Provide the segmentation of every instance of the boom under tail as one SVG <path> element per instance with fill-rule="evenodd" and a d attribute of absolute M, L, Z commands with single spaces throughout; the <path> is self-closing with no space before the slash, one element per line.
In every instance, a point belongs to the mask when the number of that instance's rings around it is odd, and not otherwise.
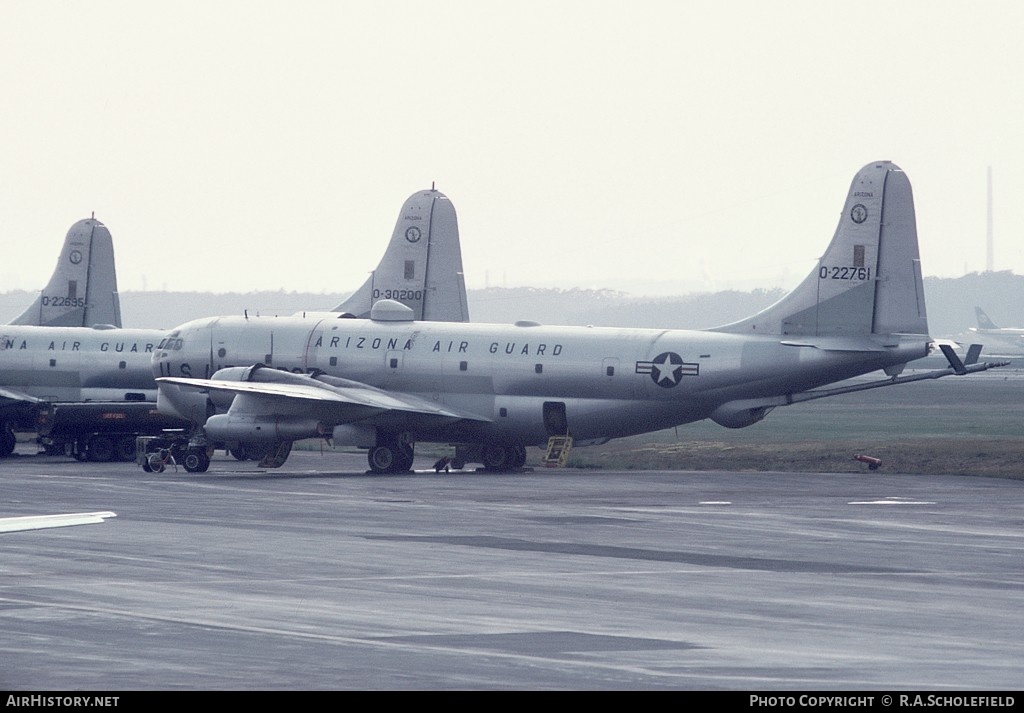
<path fill-rule="evenodd" d="M 76 222 L 68 232 L 56 267 L 48 283 L 37 298 L 23 313 L 13 320 L 10 324 L 55 327 L 89 327 L 100 324 L 122 327 L 111 233 L 101 222 L 91 218 Z"/>
<path fill-rule="evenodd" d="M 850 187 L 834 237 L 812 273 L 794 290 L 778 302 L 754 316 L 713 330 L 723 332 L 801 337 L 841 338 L 888 334 L 928 335 L 928 330 L 913 197 L 909 180 L 899 167 L 888 161 L 870 163 L 857 173 Z"/>
<path fill-rule="evenodd" d="M 457 218 L 453 204 L 444 194 L 432 189 L 412 194 L 403 205 L 390 242 L 381 261 L 365 283 L 351 296 L 332 310 L 359 318 L 368 318 L 373 304 L 382 299 L 396 300 L 410 307 L 416 320 L 455 322 L 469 322 L 468 304 L 464 278 Z"/>

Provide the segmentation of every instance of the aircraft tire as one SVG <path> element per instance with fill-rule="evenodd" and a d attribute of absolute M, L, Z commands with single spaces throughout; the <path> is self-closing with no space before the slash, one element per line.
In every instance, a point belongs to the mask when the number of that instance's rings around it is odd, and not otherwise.
<path fill-rule="evenodd" d="M 527 459 L 526 446 L 518 445 L 510 448 L 513 454 L 511 466 L 515 468 L 522 468 L 525 464 Z"/>
<path fill-rule="evenodd" d="M 511 467 L 515 457 L 512 448 L 498 445 L 490 445 L 483 448 L 482 455 L 482 460 L 484 468 L 489 471 L 498 471 L 505 470 Z"/>
<path fill-rule="evenodd" d="M 95 462 L 108 462 L 114 459 L 115 455 L 115 448 L 113 440 L 106 436 L 95 436 L 89 441 L 88 452 L 88 460 Z"/>
<path fill-rule="evenodd" d="M 211 461 L 204 451 L 198 450 L 191 450 L 184 455 L 183 464 L 186 471 L 194 473 L 207 471 Z"/>
<path fill-rule="evenodd" d="M 396 468 L 399 458 L 394 447 L 387 445 L 377 445 L 370 448 L 368 452 L 368 463 L 371 470 L 377 474 L 384 474 L 396 472 Z"/>
<path fill-rule="evenodd" d="M 400 441 L 396 449 L 396 461 L 392 473 L 399 473 L 411 470 L 414 458 L 414 445 L 410 442 L 404 441 Z"/>
<path fill-rule="evenodd" d="M 7 457 L 13 454 L 16 444 L 16 438 L 9 426 L 5 422 L 0 429 L 0 457 Z"/>
<path fill-rule="evenodd" d="M 136 445 L 134 436 L 123 436 L 118 438 L 115 444 L 115 451 L 116 459 L 121 462 L 130 462 L 136 459 Z"/>

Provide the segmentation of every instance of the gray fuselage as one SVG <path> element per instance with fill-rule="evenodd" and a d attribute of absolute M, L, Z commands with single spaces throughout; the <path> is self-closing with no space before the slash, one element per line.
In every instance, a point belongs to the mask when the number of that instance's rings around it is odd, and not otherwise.
<path fill-rule="evenodd" d="M 710 417 L 727 426 L 743 426 L 758 420 L 729 413 L 729 405 L 779 397 L 906 362 L 927 355 L 927 336 L 911 336 L 878 338 L 876 351 L 833 350 L 784 344 L 779 336 L 753 336 L 715 332 L 583 327 L 548 327 L 530 324 L 502 325 L 332 319 L 219 317 L 192 321 L 176 329 L 152 361 L 155 376 L 209 378 L 221 368 L 259 363 L 294 373 L 322 372 L 393 392 L 409 394 L 482 419 L 440 425 L 427 423 L 410 428 L 421 441 L 543 443 L 552 432 L 544 418 L 545 404 L 557 403 L 564 412 L 569 432 L 579 440 L 599 440 L 653 431 Z M 303 413 L 334 427 L 329 411 L 319 412 L 316 404 L 304 404 Z"/>

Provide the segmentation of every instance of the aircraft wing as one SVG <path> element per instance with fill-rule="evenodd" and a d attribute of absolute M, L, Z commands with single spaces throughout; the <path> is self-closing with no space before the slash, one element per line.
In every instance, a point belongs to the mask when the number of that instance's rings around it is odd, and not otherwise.
<path fill-rule="evenodd" d="M 12 403 L 42 403 L 43 400 L 24 392 L 6 387 L 0 387 L 0 405 Z"/>
<path fill-rule="evenodd" d="M 0 518 L 0 533 L 6 533 L 20 531 L 52 528 L 69 526 L 102 523 L 108 518 L 116 517 L 116 513 L 109 511 L 100 512 L 40 515 Z"/>
<path fill-rule="evenodd" d="M 490 420 L 473 413 L 453 409 L 410 394 L 382 390 L 356 381 L 336 379 L 334 383 L 326 383 L 307 376 L 271 372 L 267 378 L 278 377 L 289 381 L 258 382 L 172 377 L 157 378 L 158 383 L 176 384 L 205 390 L 227 392 L 246 397 L 233 402 L 230 412 L 238 416 L 243 412 L 249 415 L 273 414 L 278 412 L 279 405 L 301 406 L 305 404 L 316 407 L 318 412 L 329 415 L 335 423 L 348 423 L 367 419 L 383 413 L 399 413 L 446 420 L 470 420 L 486 422 Z"/>

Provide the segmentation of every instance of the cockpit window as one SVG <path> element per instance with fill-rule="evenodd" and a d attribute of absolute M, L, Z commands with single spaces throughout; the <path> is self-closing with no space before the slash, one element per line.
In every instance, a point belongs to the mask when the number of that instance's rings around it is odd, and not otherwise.
<path fill-rule="evenodd" d="M 181 350 L 183 346 L 183 340 L 179 338 L 168 338 L 161 340 L 156 349 L 159 349 L 173 351 Z"/>

